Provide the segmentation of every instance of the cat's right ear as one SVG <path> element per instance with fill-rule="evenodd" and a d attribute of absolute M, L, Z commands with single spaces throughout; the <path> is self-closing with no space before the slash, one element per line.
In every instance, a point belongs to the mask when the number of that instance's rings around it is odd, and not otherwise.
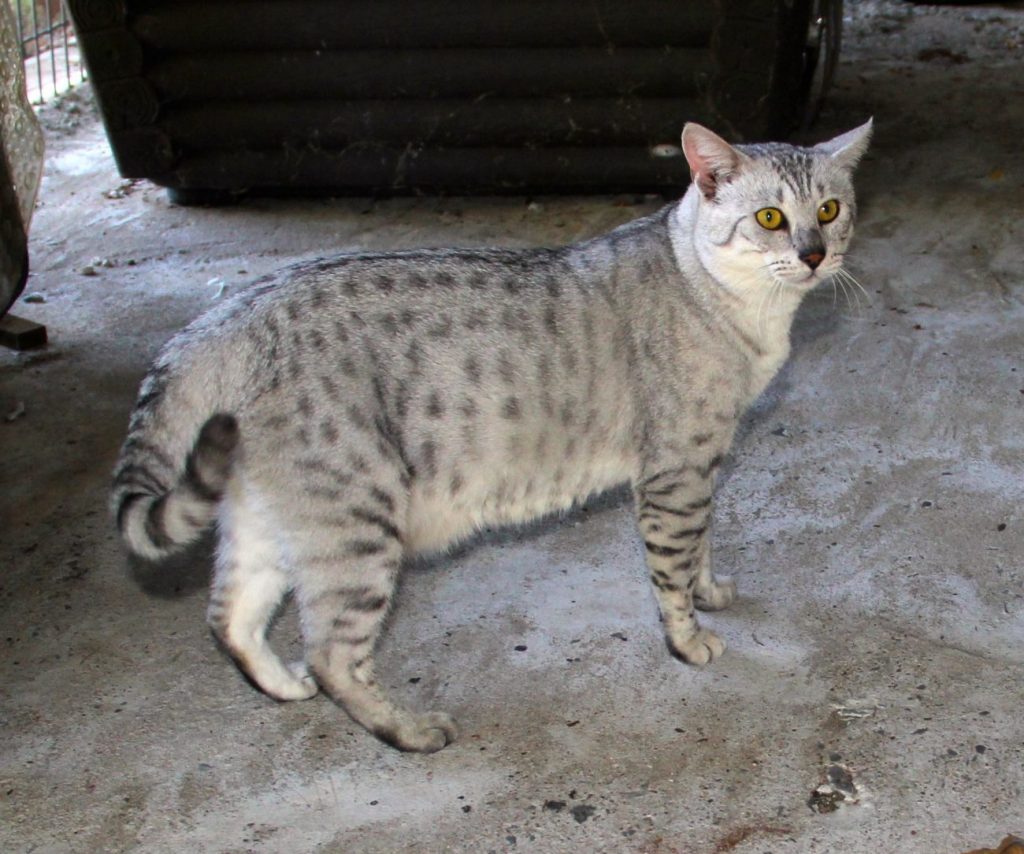
<path fill-rule="evenodd" d="M 713 200 L 718 186 L 731 180 L 748 158 L 716 134 L 700 125 L 692 122 L 685 125 L 682 134 L 682 148 L 690 168 L 692 178 L 706 199 Z"/>

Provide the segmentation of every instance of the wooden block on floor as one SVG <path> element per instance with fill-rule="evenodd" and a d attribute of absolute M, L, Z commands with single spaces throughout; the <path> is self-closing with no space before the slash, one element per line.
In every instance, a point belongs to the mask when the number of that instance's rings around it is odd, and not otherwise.
<path fill-rule="evenodd" d="M 47 342 L 47 331 L 44 325 L 9 314 L 0 318 L 0 345 L 20 351 L 35 349 L 45 346 Z"/>

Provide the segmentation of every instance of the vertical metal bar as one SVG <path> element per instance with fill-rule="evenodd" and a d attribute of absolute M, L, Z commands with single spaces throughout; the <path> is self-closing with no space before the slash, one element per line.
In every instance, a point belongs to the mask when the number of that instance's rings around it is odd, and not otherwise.
<path fill-rule="evenodd" d="M 58 89 L 56 50 L 54 40 L 55 28 L 50 0 L 46 0 L 46 9 L 50 59 L 51 71 L 51 77 L 53 84 L 53 95 L 56 96 Z"/>
<path fill-rule="evenodd" d="M 36 72 L 39 91 L 38 95 L 39 99 L 38 103 L 43 103 L 43 92 L 42 71 L 40 61 L 40 49 L 39 30 L 38 15 L 35 0 L 31 0 L 34 48 L 34 56 L 36 64 Z"/>
<path fill-rule="evenodd" d="M 61 2 L 60 11 L 60 16 L 61 30 L 63 42 L 63 50 L 65 71 L 67 88 L 70 89 L 73 85 L 72 81 L 69 57 L 69 51 L 68 18 L 66 9 L 63 2 Z"/>
<path fill-rule="evenodd" d="M 26 76 L 26 82 L 38 86 L 31 100 L 34 105 L 41 104 L 87 79 L 84 67 L 77 60 L 70 41 L 77 38 L 64 0 L 0 0 L 13 4 L 15 26 L 21 58 Z M 35 63 L 35 75 L 31 74 L 27 66 L 30 61 Z M 50 62 L 49 72 L 44 71 L 43 62 Z M 54 41 L 59 37 L 64 43 L 60 46 Z M 40 9 L 39 3 L 44 3 L 45 7 Z M 46 88 L 47 82 L 51 88 Z"/>
<path fill-rule="evenodd" d="M 22 14 L 21 0 L 14 0 L 16 16 L 16 26 L 18 35 L 19 45 L 23 63 L 25 58 L 25 49 L 24 24 Z"/>

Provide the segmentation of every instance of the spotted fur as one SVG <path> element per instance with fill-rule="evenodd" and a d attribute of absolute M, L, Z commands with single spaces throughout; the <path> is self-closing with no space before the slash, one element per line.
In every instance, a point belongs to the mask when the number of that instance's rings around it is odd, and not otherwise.
<path fill-rule="evenodd" d="M 722 641 L 698 623 L 694 611 L 729 605 L 736 588 L 712 573 L 709 542 L 714 484 L 741 414 L 787 357 L 792 316 L 804 293 L 840 268 L 856 214 L 850 173 L 868 143 L 869 124 L 813 149 L 779 145 L 732 147 L 702 127 L 687 125 L 682 141 L 695 181 L 681 201 L 596 239 L 564 248 L 523 250 L 436 250 L 338 256 L 301 264 L 260 282 L 194 322 L 167 344 L 142 386 L 114 481 L 113 508 L 130 550 L 158 559 L 188 543 L 216 518 L 220 534 L 208 620 L 224 647 L 258 686 L 280 700 L 309 698 L 322 686 L 371 732 L 403 750 L 437 751 L 455 737 L 455 724 L 444 713 L 413 714 L 388 699 L 373 678 L 372 653 L 406 557 L 443 548 L 485 526 L 528 521 L 625 481 L 633 486 L 646 559 L 672 653 L 688 663 L 704 664 L 722 653 Z M 286 666 L 266 643 L 267 624 L 289 590 L 301 611 L 306 660 Z M 768 232 L 753 217 L 769 204 L 784 212 L 790 228 Z M 820 204 L 838 199 L 841 214 L 825 226 L 814 219 Z"/>

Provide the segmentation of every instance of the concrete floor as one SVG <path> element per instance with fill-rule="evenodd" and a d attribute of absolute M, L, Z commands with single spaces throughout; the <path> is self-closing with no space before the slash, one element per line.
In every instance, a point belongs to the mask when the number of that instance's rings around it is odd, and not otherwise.
<path fill-rule="evenodd" d="M 251 688 L 213 644 L 204 625 L 208 549 L 160 569 L 129 567 L 106 513 L 106 486 L 139 380 L 162 341 L 221 295 L 284 263 L 332 250 L 446 244 L 551 245 L 594 234 L 654 207 L 623 198 L 447 201 L 261 201 L 222 210 L 174 209 L 156 187 L 121 182 L 91 112 L 73 100 L 50 114 L 47 173 L 32 234 L 34 273 L 18 313 L 47 323 L 52 343 L 44 353 L 0 355 L 0 417 L 0 444 L 0 643 L 0 851 L 286 851 L 963 852 L 1024 831 L 1024 68 L 1024 7 L 942 9 L 891 2 L 849 2 L 846 51 L 818 139 L 875 115 L 877 140 L 859 175 L 862 219 L 851 267 L 872 297 L 857 307 L 825 290 L 812 296 L 798 318 L 793 359 L 747 419 L 717 496 L 715 558 L 739 580 L 741 597 L 730 610 L 706 618 L 729 644 L 725 657 L 704 671 L 686 668 L 667 655 L 628 502 L 612 494 L 567 519 L 493 537 L 409 574 L 377 667 L 384 684 L 414 705 L 450 710 L 463 726 L 461 740 L 435 756 L 402 755 L 376 742 L 325 699 L 279 706 Z M 281 648 L 295 647 L 295 615 L 287 611 L 274 635 Z"/>

